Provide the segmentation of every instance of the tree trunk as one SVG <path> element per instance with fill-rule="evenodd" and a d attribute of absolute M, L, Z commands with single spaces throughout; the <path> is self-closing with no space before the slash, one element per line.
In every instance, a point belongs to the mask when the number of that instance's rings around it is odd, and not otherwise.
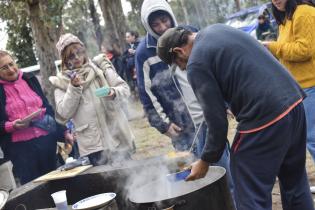
<path fill-rule="evenodd" d="M 30 21 L 31 26 L 36 48 L 36 53 L 39 59 L 41 79 L 41 83 L 44 93 L 53 107 L 55 107 L 54 98 L 54 88 L 50 83 L 48 79 L 50 75 L 56 75 L 55 61 L 58 57 L 57 52 L 55 45 L 59 37 L 61 28 L 61 11 L 60 7 L 53 7 L 57 5 L 50 5 L 47 0 L 28 0 L 27 3 Z M 51 12 L 51 8 L 55 8 L 55 10 Z"/>
<path fill-rule="evenodd" d="M 127 0 L 130 2 L 132 10 L 134 13 L 140 13 L 141 7 L 144 0 Z"/>
<path fill-rule="evenodd" d="M 145 31 L 142 25 L 140 14 L 141 7 L 144 0 L 126 0 L 130 3 L 131 7 L 131 11 L 128 13 L 127 22 L 127 28 L 130 29 L 137 31 L 141 34 L 145 34 Z"/>
<path fill-rule="evenodd" d="M 112 46 L 118 53 L 122 53 L 124 49 L 125 43 L 125 33 L 127 29 L 126 25 L 125 18 L 120 0 L 99 0 L 99 2 L 105 22 L 106 32 L 107 36 L 109 39 L 108 41 Z"/>
<path fill-rule="evenodd" d="M 241 7 L 240 4 L 240 0 L 234 0 L 235 2 L 236 10 L 239 11 L 240 11 Z"/>
<path fill-rule="evenodd" d="M 204 9 L 208 6 L 204 4 L 202 0 L 196 0 L 192 2 L 194 3 L 193 4 L 195 8 L 197 17 L 198 17 L 198 23 L 200 28 L 204 28 L 203 27 L 207 26 L 207 21 L 209 13 L 208 10 L 205 14 Z"/>
<path fill-rule="evenodd" d="M 92 22 L 94 26 L 95 33 L 96 39 L 99 49 L 100 50 L 101 50 L 101 46 L 103 42 L 103 35 L 101 29 L 99 16 L 98 15 L 95 7 L 94 0 L 89 0 L 88 5 L 89 3 L 90 17 L 91 15 Z"/>
<path fill-rule="evenodd" d="M 215 0 L 213 1 L 213 5 L 215 12 L 216 16 L 215 17 L 215 22 L 218 23 L 224 21 L 225 17 L 223 16 L 225 15 L 224 10 L 222 13 L 221 8 L 221 7 L 224 2 L 221 0 Z"/>
<path fill-rule="evenodd" d="M 178 1 L 181 8 L 182 8 L 185 22 L 185 24 L 189 24 L 189 17 L 185 2 L 183 1 L 185 0 L 180 0 Z"/>

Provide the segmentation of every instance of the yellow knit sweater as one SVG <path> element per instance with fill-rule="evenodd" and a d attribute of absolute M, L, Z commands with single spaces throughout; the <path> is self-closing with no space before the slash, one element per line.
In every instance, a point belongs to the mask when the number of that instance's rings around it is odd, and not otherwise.
<path fill-rule="evenodd" d="M 291 21 L 286 19 L 284 25 L 280 25 L 279 30 L 279 36 L 277 42 L 270 42 L 269 49 L 292 74 L 294 78 L 298 81 L 302 88 L 307 88 L 315 86 L 315 8 L 307 5 L 301 5 L 297 7 Z"/>

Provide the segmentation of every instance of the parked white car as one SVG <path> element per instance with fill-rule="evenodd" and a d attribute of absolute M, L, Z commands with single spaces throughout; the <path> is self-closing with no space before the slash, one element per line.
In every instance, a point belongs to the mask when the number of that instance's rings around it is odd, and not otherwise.
<path fill-rule="evenodd" d="M 40 69 L 40 65 L 38 64 L 36 65 L 23 68 L 21 68 L 22 71 L 27 73 L 28 72 L 38 73 Z M 60 71 L 61 61 L 62 60 L 57 60 L 55 61 L 56 71 L 58 72 Z"/>

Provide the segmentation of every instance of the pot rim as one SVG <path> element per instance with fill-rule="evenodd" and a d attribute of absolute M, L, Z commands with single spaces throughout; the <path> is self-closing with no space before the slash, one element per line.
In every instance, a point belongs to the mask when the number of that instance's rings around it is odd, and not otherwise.
<path fill-rule="evenodd" d="M 141 200 L 142 198 L 139 199 L 140 196 L 136 197 L 137 196 L 132 196 L 138 193 L 137 190 L 142 189 L 140 188 L 147 187 L 150 183 L 153 187 L 154 182 L 158 182 L 160 180 L 156 180 L 143 186 L 144 187 L 138 188 L 132 192 L 130 192 L 130 195 L 128 199 L 133 203 L 138 204 L 147 204 L 154 203 L 163 202 L 176 199 L 176 198 L 192 193 L 201 189 L 216 182 L 222 178 L 226 173 L 226 172 L 225 168 L 218 166 L 210 166 L 207 174 L 206 177 L 211 175 L 215 171 L 217 171 L 219 175 L 218 175 L 208 183 L 200 185 L 194 188 L 190 188 L 190 189 L 183 193 L 178 193 L 167 197 L 163 197 L 163 196 Z M 183 181 L 178 181 L 177 184 L 183 183 L 187 182 L 182 180 Z M 197 182 L 198 180 L 194 181 Z M 153 189 L 150 190 L 153 191 Z"/>
<path fill-rule="evenodd" d="M 8 199 L 9 195 L 9 194 L 6 190 L 0 189 L 0 193 L 2 198 L 0 201 L 0 209 L 2 209 L 5 205 Z"/>

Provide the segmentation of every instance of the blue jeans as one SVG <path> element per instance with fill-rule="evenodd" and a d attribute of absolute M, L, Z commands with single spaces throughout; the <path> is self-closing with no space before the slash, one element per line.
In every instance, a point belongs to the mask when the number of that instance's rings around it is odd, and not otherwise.
<path fill-rule="evenodd" d="M 178 136 L 174 138 L 172 138 L 172 144 L 175 150 L 178 151 L 186 151 L 190 150 L 194 136 L 194 133 L 192 132 L 183 132 Z"/>
<path fill-rule="evenodd" d="M 314 161 L 315 161 L 315 87 L 310 87 L 312 88 L 308 88 L 304 89 L 304 90 L 307 95 L 307 96 L 303 102 L 303 103 L 305 110 L 306 119 L 307 131 L 307 147 Z"/>
<path fill-rule="evenodd" d="M 220 160 L 216 163 L 213 165 L 220 166 L 226 169 L 226 176 L 228 181 L 229 187 L 233 199 L 234 201 L 234 185 L 231 174 L 230 167 L 230 157 L 229 144 L 227 141 L 226 147 L 222 155 Z M 200 159 L 207 136 L 207 126 L 205 122 L 202 122 L 202 123 L 196 126 L 197 127 L 196 132 L 198 132 L 198 137 L 195 148 L 194 149 L 194 154 Z"/>

